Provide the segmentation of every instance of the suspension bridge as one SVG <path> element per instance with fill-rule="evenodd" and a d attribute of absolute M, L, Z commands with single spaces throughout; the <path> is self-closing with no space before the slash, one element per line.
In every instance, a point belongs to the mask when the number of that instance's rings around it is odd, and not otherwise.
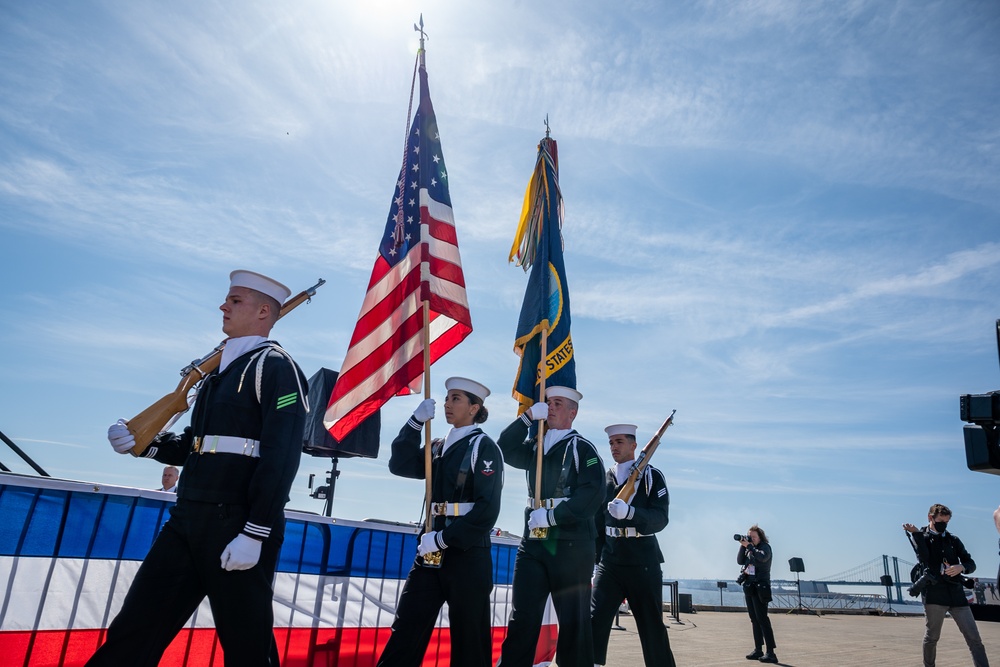
<path fill-rule="evenodd" d="M 886 598 L 891 598 L 890 590 L 895 588 L 895 598 L 898 603 L 903 603 L 902 589 L 904 584 L 909 588 L 910 582 L 910 572 L 915 563 L 893 556 L 883 555 L 839 573 L 818 579 L 811 580 L 817 584 L 861 586 L 876 586 L 886 588 Z"/>

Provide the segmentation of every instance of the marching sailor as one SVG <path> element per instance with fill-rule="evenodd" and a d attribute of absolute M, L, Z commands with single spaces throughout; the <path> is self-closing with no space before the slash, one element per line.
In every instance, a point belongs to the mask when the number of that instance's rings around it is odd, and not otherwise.
<path fill-rule="evenodd" d="M 551 594 L 559 626 L 556 659 L 559 665 L 593 665 L 593 643 L 588 611 L 596 534 L 594 517 L 604 498 L 603 465 L 594 445 L 572 428 L 582 394 L 569 387 L 554 386 L 546 389 L 546 402 L 535 404 L 503 430 L 498 442 L 508 465 L 527 470 L 529 501 L 525 513 L 525 530 L 516 556 L 512 590 L 512 610 L 498 665 L 505 667 L 529 667 L 533 664 L 547 599 Z M 527 438 L 531 421 L 545 419 L 548 425 L 543 437 L 542 499 L 533 499 L 537 465 L 537 436 Z M 534 528 L 548 529 L 544 539 L 529 538 Z"/>
<path fill-rule="evenodd" d="M 451 666 L 488 667 L 492 664 L 491 609 L 490 597 L 493 587 L 493 570 L 491 533 L 500 510 L 504 461 L 498 446 L 479 426 L 489 417 L 483 401 L 491 394 L 486 386 L 467 378 L 453 377 L 445 381 L 447 392 L 444 409 L 447 422 L 452 426 L 446 438 L 432 441 L 431 496 L 431 530 L 420 534 L 417 558 L 408 574 L 397 608 L 391 635 L 378 662 L 379 667 L 415 667 L 422 664 L 441 606 L 447 602 L 451 643 Z M 393 441 L 389 469 L 396 476 L 425 480 L 425 447 L 420 445 L 423 425 L 435 416 L 435 400 L 424 399 Z M 440 556 L 438 567 L 427 564 Z"/>
<path fill-rule="evenodd" d="M 675 665 L 662 615 L 662 577 L 660 565 L 664 560 L 655 534 L 668 524 L 669 495 L 663 474 L 648 464 L 636 482 L 635 494 L 628 503 L 616 497 L 628 479 L 635 460 L 637 426 L 630 424 L 614 424 L 606 428 L 612 458 L 616 464 L 606 471 L 606 505 L 598 515 L 598 561 L 592 594 L 591 617 L 594 639 L 595 665 L 605 665 L 612 621 L 623 600 L 627 600 L 635 620 L 646 667 L 671 667 Z"/>
<path fill-rule="evenodd" d="M 279 664 L 273 635 L 272 584 L 284 530 L 284 508 L 300 459 L 308 397 L 307 380 L 287 352 L 267 338 L 290 291 L 285 285 L 255 272 L 232 271 L 229 292 L 223 305 L 223 332 L 228 335 L 218 370 L 206 375 L 194 404 L 190 425 L 181 433 L 161 433 L 141 455 L 166 464 L 185 466 L 171 514 L 137 572 L 121 610 L 108 629 L 107 640 L 87 663 L 88 667 L 129 665 L 155 667 L 167 646 L 207 595 L 227 667 L 262 667 Z M 109 441 L 117 453 L 129 453 L 135 442 L 123 419 L 109 428 Z"/>

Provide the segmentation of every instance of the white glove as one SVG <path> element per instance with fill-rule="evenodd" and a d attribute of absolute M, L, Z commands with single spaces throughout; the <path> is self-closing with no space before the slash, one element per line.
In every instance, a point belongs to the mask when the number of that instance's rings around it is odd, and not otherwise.
<path fill-rule="evenodd" d="M 539 508 L 532 511 L 529 515 L 528 524 L 527 524 L 529 531 L 538 528 L 546 528 L 555 525 L 554 521 L 550 522 L 549 514 L 549 510 L 543 508 Z"/>
<path fill-rule="evenodd" d="M 548 403 L 540 402 L 531 406 L 527 411 L 530 420 L 534 421 L 547 419 L 548 413 Z"/>
<path fill-rule="evenodd" d="M 120 454 L 128 454 L 135 444 L 135 438 L 128 430 L 125 419 L 120 419 L 108 428 L 108 440 L 115 451 Z"/>
<path fill-rule="evenodd" d="M 417 421 L 422 422 L 426 422 L 432 419 L 435 415 L 435 408 L 436 404 L 434 399 L 426 399 L 421 402 L 413 413 L 413 418 Z"/>
<path fill-rule="evenodd" d="M 419 556 L 423 556 L 427 554 L 445 550 L 447 546 L 441 538 L 439 531 L 432 531 L 422 534 L 417 551 Z"/>
<path fill-rule="evenodd" d="M 617 498 L 607 505 L 608 513 L 614 518 L 619 520 L 630 519 L 634 516 L 634 508 L 629 505 L 620 499 Z"/>
<path fill-rule="evenodd" d="M 221 556 L 221 567 L 227 571 L 242 570 L 248 570 L 255 566 L 260 558 L 262 542 L 241 533 L 234 538 L 226 547 Z"/>

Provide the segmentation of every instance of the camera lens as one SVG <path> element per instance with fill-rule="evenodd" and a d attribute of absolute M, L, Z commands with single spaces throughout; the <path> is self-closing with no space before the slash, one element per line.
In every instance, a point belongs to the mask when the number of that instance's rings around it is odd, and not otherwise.
<path fill-rule="evenodd" d="M 742 535 L 738 534 L 734 534 L 732 538 L 736 541 L 741 541 L 744 539 Z"/>

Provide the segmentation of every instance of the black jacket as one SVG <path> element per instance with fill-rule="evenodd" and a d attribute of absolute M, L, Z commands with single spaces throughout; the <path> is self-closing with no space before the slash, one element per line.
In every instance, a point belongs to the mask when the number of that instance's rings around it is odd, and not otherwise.
<path fill-rule="evenodd" d="M 737 557 L 737 563 L 744 567 L 745 572 L 748 565 L 754 565 L 754 575 L 748 575 L 748 582 L 770 583 L 770 574 L 772 559 L 772 549 L 768 543 L 762 542 L 756 546 L 751 543 L 746 547 L 740 546 Z"/>
<path fill-rule="evenodd" d="M 432 460 L 432 503 L 474 503 L 473 508 L 465 515 L 454 517 L 435 516 L 432 529 L 441 531 L 441 537 L 449 549 L 465 550 L 474 547 L 491 547 L 490 534 L 500 510 L 504 463 L 502 455 L 496 444 L 477 427 L 453 444 L 441 455 L 435 455 Z M 415 479 L 425 479 L 425 446 L 420 445 L 422 423 L 412 418 L 402 428 L 393 443 L 389 469 L 394 475 Z M 467 456 L 469 468 L 463 479 L 462 470 Z"/>
<path fill-rule="evenodd" d="M 924 603 L 951 606 L 967 606 L 968 602 L 962 582 L 962 575 L 950 577 L 944 575 L 943 571 L 948 565 L 964 565 L 965 575 L 975 572 L 976 564 L 958 537 L 946 531 L 940 534 L 931 532 L 927 526 L 914 533 L 908 533 L 908 537 L 920 563 L 928 568 L 930 574 L 936 577 L 936 582 L 927 587 L 921 597 Z"/>
<path fill-rule="evenodd" d="M 181 433 L 160 433 L 142 455 L 170 465 L 184 465 L 178 485 L 178 500 L 245 505 L 249 508 L 248 524 L 258 525 L 265 535 L 272 526 L 283 525 L 283 510 L 300 461 L 306 413 L 303 393 L 308 393 L 308 382 L 296 364 L 277 351 L 268 350 L 263 364 L 259 400 L 257 395 L 255 374 L 257 361 L 249 362 L 258 350 L 249 351 L 229 364 L 224 372 L 213 371 L 204 379 L 192 412 L 191 425 Z M 259 458 L 232 454 L 199 454 L 193 450 L 193 437 L 206 435 L 230 436 L 260 440 Z"/>
<path fill-rule="evenodd" d="M 594 518 L 604 498 L 604 467 L 594 445 L 572 429 L 543 456 L 542 473 L 542 499 L 564 497 L 568 499 L 551 509 L 556 525 L 549 529 L 548 539 L 587 540 L 589 545 L 595 544 L 596 532 Z M 530 496 L 534 494 L 535 472 L 537 467 L 536 438 L 527 439 L 529 427 L 525 419 L 519 417 L 502 431 L 498 441 L 507 465 L 525 470 Z M 527 522 L 531 509 L 526 507 L 524 514 L 525 522 L 523 537 L 528 538 Z M 559 482 L 562 478 L 563 484 L 561 490 Z"/>
<path fill-rule="evenodd" d="M 614 519 L 607 510 L 607 504 L 614 500 L 623 486 L 617 484 L 614 465 L 605 472 L 605 504 L 601 506 L 596 518 L 597 536 L 597 562 L 621 565 L 645 565 L 658 564 L 664 561 L 655 533 L 661 531 L 668 524 L 669 495 L 663 474 L 657 469 L 648 465 L 639 481 L 636 492 L 629 504 L 635 511 L 631 519 Z M 605 530 L 607 526 L 624 528 L 631 527 L 647 537 L 608 537 Z"/>

